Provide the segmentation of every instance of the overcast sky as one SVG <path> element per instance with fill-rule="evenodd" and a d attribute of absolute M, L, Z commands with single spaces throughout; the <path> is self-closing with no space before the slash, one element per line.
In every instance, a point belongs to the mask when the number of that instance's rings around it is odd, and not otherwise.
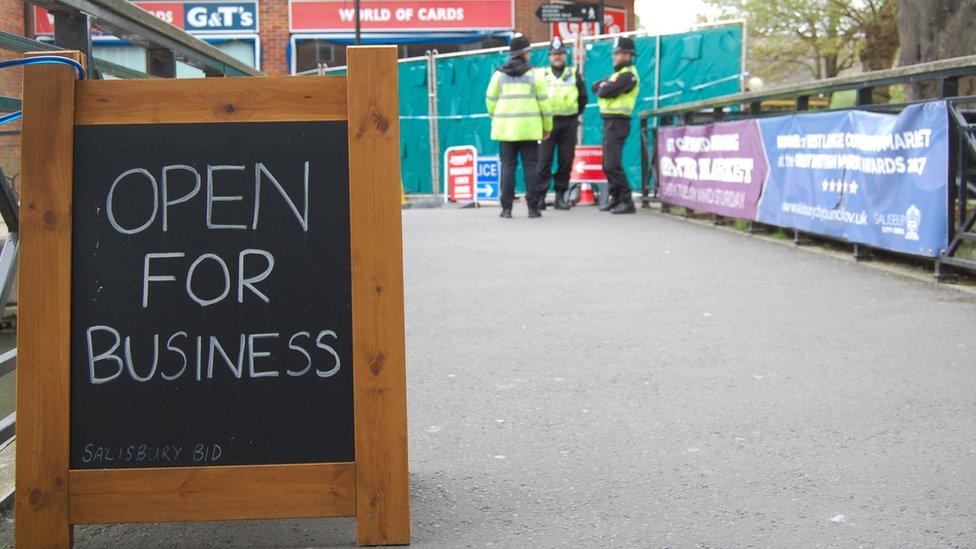
<path fill-rule="evenodd" d="M 696 22 L 698 13 L 706 13 L 710 11 L 704 4 L 703 0 L 635 0 L 635 10 L 639 16 L 642 24 L 652 34 L 663 34 L 684 31 Z"/>

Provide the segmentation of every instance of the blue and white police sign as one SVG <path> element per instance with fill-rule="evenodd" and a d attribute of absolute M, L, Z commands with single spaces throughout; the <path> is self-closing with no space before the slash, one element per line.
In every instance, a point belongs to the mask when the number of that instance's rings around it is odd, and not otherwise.
<path fill-rule="evenodd" d="M 477 193 L 476 198 L 480 200 L 498 200 L 500 196 L 500 162 L 498 156 L 492 157 L 479 157 L 477 161 Z"/>

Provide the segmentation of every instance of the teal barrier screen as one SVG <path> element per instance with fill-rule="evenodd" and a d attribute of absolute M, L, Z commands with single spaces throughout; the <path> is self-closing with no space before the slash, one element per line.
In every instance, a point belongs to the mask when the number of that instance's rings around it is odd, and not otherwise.
<path fill-rule="evenodd" d="M 640 92 L 636 111 L 652 109 L 656 97 L 660 107 L 700 100 L 739 92 L 742 68 L 742 26 L 735 25 L 702 29 L 676 35 L 635 37 L 638 55 L 635 62 L 640 76 Z M 490 121 L 487 116 L 484 95 L 493 71 L 507 61 L 507 52 L 436 58 L 439 159 L 447 147 L 458 145 L 474 145 L 482 157 L 498 154 L 498 144 L 490 139 Z M 407 193 L 431 193 L 431 181 L 427 60 L 402 61 L 399 66 L 399 83 L 401 118 L 401 146 L 403 187 Z M 585 42 L 586 54 L 584 76 L 587 87 L 612 73 L 611 40 Z M 640 187 L 640 139 L 635 111 L 631 133 L 624 150 L 624 162 L 632 188 Z M 602 124 L 595 98 L 592 93 L 583 120 L 582 144 L 601 144 Z M 535 66 L 547 66 L 546 48 L 533 49 L 530 61 Z M 660 90 L 655 90 L 656 49 L 660 40 Z M 519 171 L 519 189 L 523 188 Z"/>

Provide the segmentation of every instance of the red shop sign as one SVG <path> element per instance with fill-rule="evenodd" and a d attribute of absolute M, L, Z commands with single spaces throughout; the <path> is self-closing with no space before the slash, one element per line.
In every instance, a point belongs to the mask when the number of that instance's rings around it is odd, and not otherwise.
<path fill-rule="evenodd" d="M 258 31 L 258 0 L 209 0 L 205 1 L 183 0 L 168 2 L 138 1 L 133 3 L 162 21 L 193 34 L 222 33 L 254 33 Z M 39 36 L 44 35 L 53 35 L 55 31 L 54 16 L 42 8 L 34 6 L 34 34 Z M 93 27 L 92 33 L 96 35 L 106 35 L 104 31 Z"/>
<path fill-rule="evenodd" d="M 182 3 L 144 2 L 136 2 L 137 6 L 151 13 L 161 20 L 182 29 L 184 28 L 184 8 Z M 38 36 L 45 35 L 53 35 L 55 30 L 54 25 L 54 16 L 41 7 L 34 6 L 34 34 Z M 94 33 L 101 34 L 105 34 L 97 29 L 93 29 Z"/>
<path fill-rule="evenodd" d="M 590 23 L 583 23 L 563 22 L 563 23 L 551 23 L 550 33 L 552 37 L 559 37 L 565 42 L 573 42 L 579 33 L 585 37 L 599 35 L 599 27 L 596 22 Z M 628 31 L 627 11 L 622 9 L 606 7 L 605 10 L 605 34 L 610 34 L 624 32 Z"/>
<path fill-rule="evenodd" d="M 365 32 L 425 31 L 464 30 L 511 30 L 514 26 L 513 0 L 361 0 L 361 27 Z M 289 0 L 290 30 L 294 32 L 347 32 L 355 30 L 355 14 L 353 3 L 347 0 Z"/>

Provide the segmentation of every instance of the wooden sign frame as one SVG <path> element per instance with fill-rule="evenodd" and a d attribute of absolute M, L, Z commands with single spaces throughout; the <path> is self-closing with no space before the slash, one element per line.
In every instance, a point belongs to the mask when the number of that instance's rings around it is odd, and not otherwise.
<path fill-rule="evenodd" d="M 21 230 L 17 389 L 18 415 L 15 538 L 19 547 L 69 547 L 73 524 L 356 516 L 359 545 L 409 544 L 410 534 L 404 335 L 397 66 L 395 46 L 349 47 L 348 76 L 308 77 L 216 78 L 185 80 L 76 81 L 74 71 L 59 65 L 36 65 L 25 67 L 22 160 Z M 335 121 L 348 120 L 350 240 L 351 244 L 355 462 L 340 463 L 73 470 L 69 468 L 73 141 L 74 126 L 101 124 Z M 43 52 L 67 57 L 86 62 L 80 52 Z"/>

